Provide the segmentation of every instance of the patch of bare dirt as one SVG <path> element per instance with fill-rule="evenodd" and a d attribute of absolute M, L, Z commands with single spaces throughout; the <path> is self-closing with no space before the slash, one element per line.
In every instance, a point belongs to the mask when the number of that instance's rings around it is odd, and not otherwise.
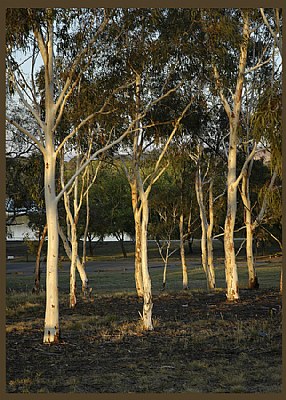
<path fill-rule="evenodd" d="M 282 358 L 281 311 L 281 295 L 275 290 L 240 290 L 241 300 L 235 303 L 228 303 L 223 292 L 219 291 L 212 293 L 187 291 L 175 293 L 164 293 L 153 297 L 154 306 L 153 313 L 155 330 L 147 333 L 141 329 L 138 311 L 142 312 L 142 301 L 133 296 L 98 296 L 91 302 L 80 301 L 74 312 L 61 303 L 61 344 L 49 346 L 42 344 L 43 326 L 43 310 L 29 308 L 26 312 L 7 320 L 7 392 L 188 392 L 272 392 L 281 390 Z"/>

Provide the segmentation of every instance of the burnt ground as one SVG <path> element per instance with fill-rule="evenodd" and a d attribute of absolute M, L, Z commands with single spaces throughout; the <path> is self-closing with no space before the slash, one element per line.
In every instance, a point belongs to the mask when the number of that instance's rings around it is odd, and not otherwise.
<path fill-rule="evenodd" d="M 240 290 L 241 299 L 235 303 L 227 303 L 223 289 L 210 293 L 200 290 L 163 293 L 153 296 L 154 331 L 146 332 L 142 330 L 139 314 L 142 310 L 142 301 L 133 295 L 108 295 L 96 296 L 89 302 L 80 299 L 75 311 L 67 308 L 66 299 L 61 296 L 61 343 L 57 345 L 42 345 L 44 297 L 29 296 L 28 300 L 23 297 L 10 306 L 6 321 L 7 331 L 7 392 L 86 392 L 230 392 L 277 392 L 281 391 L 282 371 L 281 296 L 277 290 L 271 289 L 248 290 Z"/>

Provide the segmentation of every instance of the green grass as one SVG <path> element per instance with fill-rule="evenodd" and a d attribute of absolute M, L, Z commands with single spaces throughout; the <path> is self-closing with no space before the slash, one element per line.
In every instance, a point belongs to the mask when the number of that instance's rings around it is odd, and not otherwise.
<path fill-rule="evenodd" d="M 132 270 L 106 271 L 102 270 L 99 272 L 89 272 L 88 274 L 90 285 L 96 293 L 126 293 L 135 294 L 134 274 Z M 280 275 L 282 263 L 271 263 L 270 261 L 256 267 L 257 271 L 260 288 L 279 288 Z M 22 274 L 8 274 L 6 282 L 7 293 L 11 293 L 11 291 L 22 292 L 28 292 L 32 290 L 33 286 L 33 277 Z M 173 291 L 181 290 L 182 286 L 182 272 L 178 261 L 176 264 L 170 263 L 167 272 L 167 281 L 166 290 Z M 192 266 L 192 262 L 188 261 L 188 267 L 189 285 L 190 289 L 206 289 L 206 282 L 205 275 L 201 267 L 197 266 Z M 152 268 L 152 262 L 149 269 L 152 282 L 152 287 L 155 292 L 161 291 L 162 285 L 163 265 L 156 262 L 156 268 Z M 216 271 L 216 284 L 217 288 L 225 288 L 225 273 L 223 264 L 220 262 L 216 262 L 215 273 Z M 246 264 L 240 261 L 238 267 L 239 280 L 240 288 L 247 288 L 248 284 L 248 273 Z M 69 291 L 69 275 L 68 271 L 64 271 L 59 268 L 59 287 L 61 291 Z M 45 288 L 45 280 L 42 276 L 41 286 Z M 80 281 L 78 276 L 78 286 L 80 289 Z M 200 260 L 197 257 L 196 263 Z"/>

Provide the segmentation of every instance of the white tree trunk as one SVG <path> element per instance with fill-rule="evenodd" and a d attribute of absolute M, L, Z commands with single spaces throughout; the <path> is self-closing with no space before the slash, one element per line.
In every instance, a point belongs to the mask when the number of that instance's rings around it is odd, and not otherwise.
<path fill-rule="evenodd" d="M 213 244 L 212 237 L 214 221 L 213 204 L 213 181 L 212 179 L 209 188 L 209 223 L 207 229 L 207 245 L 208 265 L 208 269 L 210 278 L 209 281 L 209 288 L 213 290 L 216 286 L 215 279 L 215 273 L 213 255 Z"/>
<path fill-rule="evenodd" d="M 251 212 L 251 205 L 249 193 L 249 180 L 250 174 L 252 167 L 253 159 L 248 170 L 243 174 L 241 190 L 241 195 L 243 202 L 244 206 L 244 210 L 246 231 L 246 253 L 248 272 L 248 287 L 251 289 L 258 288 L 258 280 L 255 268 L 253 250 L 253 228 Z"/>
<path fill-rule="evenodd" d="M 76 295 L 76 270 L 78 254 L 78 250 L 77 233 L 76 224 L 72 222 L 71 229 L 71 242 L 72 252 L 71 256 L 70 273 L 70 308 L 74 308 L 75 307 L 77 302 Z"/>
<path fill-rule="evenodd" d="M 162 288 L 164 291 L 166 287 L 167 273 L 168 262 L 166 259 L 164 262 L 163 277 Z"/>
<path fill-rule="evenodd" d="M 87 259 L 86 250 L 87 238 L 89 225 L 90 217 L 89 197 L 89 191 L 87 191 L 86 196 L 86 221 L 83 239 L 83 244 L 82 261 L 82 265 L 83 269 L 85 269 L 86 259 Z M 89 176 L 89 171 L 88 173 L 88 178 Z M 89 178 L 86 179 L 89 181 Z"/>
<path fill-rule="evenodd" d="M 179 223 L 180 243 L 180 253 L 182 268 L 183 288 L 185 290 L 189 289 L 188 288 L 188 274 L 186 261 L 184 243 L 184 237 L 183 239 L 184 233 L 183 229 L 184 223 L 184 215 L 181 211 Z"/>
<path fill-rule="evenodd" d="M 45 319 L 44 336 L 43 343 L 57 343 L 60 337 L 59 320 L 59 309 L 58 286 L 58 248 L 59 244 L 58 225 L 58 214 L 55 190 L 55 172 L 56 162 L 55 153 L 47 151 L 44 159 L 45 163 L 45 200 L 48 236 L 48 243 L 46 269 L 46 304 Z"/>
<path fill-rule="evenodd" d="M 208 237 L 208 233 L 210 234 L 208 222 L 207 220 L 203 197 L 202 181 L 201 177 L 200 168 L 199 166 L 198 168 L 195 181 L 195 186 L 200 215 L 201 223 L 201 232 L 202 230 L 201 239 L 201 252 L 202 266 L 206 276 L 207 284 L 208 289 L 213 289 L 215 285 L 214 282 L 214 271 L 209 268 L 213 266 L 209 260 L 208 248 L 210 251 L 210 257 L 212 253 L 212 245 L 210 248 Z M 210 239 L 211 241 L 211 236 Z"/>
<path fill-rule="evenodd" d="M 45 134 L 46 146 L 44 154 L 45 169 L 44 178 L 45 201 L 48 236 L 47 261 L 46 266 L 46 301 L 45 322 L 43 343 L 57 343 L 60 339 L 59 316 L 58 278 L 58 259 L 59 245 L 58 222 L 58 214 L 55 181 L 56 183 L 56 156 L 53 129 L 55 121 L 54 90 L 53 57 L 53 33 L 52 10 L 48 9 L 48 40 L 45 50 L 43 42 L 40 42 L 40 48 L 45 60 Z"/>
<path fill-rule="evenodd" d="M 249 19 L 247 10 L 242 10 L 243 26 L 242 39 L 240 45 L 240 51 L 237 80 L 235 92 L 233 96 L 233 106 L 232 109 L 224 93 L 223 84 L 220 78 L 217 67 L 213 65 L 216 82 L 221 100 L 229 120 L 229 138 L 228 161 L 227 190 L 227 209 L 225 221 L 224 241 L 225 261 L 225 270 L 227 290 L 227 300 L 232 301 L 239 299 L 238 277 L 235 253 L 234 240 L 234 230 L 237 207 L 237 187 L 242 177 L 242 173 L 250 159 L 246 160 L 242 170 L 238 178 L 236 176 L 237 154 L 237 131 L 240 121 L 240 116 L 245 69 L 247 60 L 247 55 L 250 32 L 249 27 Z M 254 153 L 251 153 L 252 158 Z"/>
<path fill-rule="evenodd" d="M 81 279 L 82 285 L 82 291 L 84 296 L 87 294 L 89 289 L 88 284 L 88 279 L 84 266 L 81 262 L 79 257 L 77 254 L 76 261 L 76 267 L 79 273 Z M 59 234 L 63 243 L 65 250 L 66 253 L 71 262 L 72 259 L 72 251 L 69 242 L 67 238 L 63 232 L 60 226 L 58 227 L 59 231 Z"/>

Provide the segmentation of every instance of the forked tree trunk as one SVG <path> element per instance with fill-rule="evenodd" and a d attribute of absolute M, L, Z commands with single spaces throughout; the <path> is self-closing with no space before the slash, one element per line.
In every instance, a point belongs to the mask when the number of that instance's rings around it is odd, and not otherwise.
<path fill-rule="evenodd" d="M 245 69 L 247 60 L 247 55 L 250 32 L 249 27 L 249 18 L 247 9 L 241 11 L 243 22 L 243 28 L 242 37 L 240 45 L 240 53 L 235 92 L 233 96 L 233 107 L 231 107 L 224 93 L 223 86 L 217 67 L 213 64 L 215 78 L 222 103 L 225 109 L 229 122 L 229 137 L 228 164 L 227 187 L 227 208 L 225 222 L 224 240 L 225 262 L 225 270 L 227 290 L 226 296 L 229 301 L 233 301 L 239 299 L 238 277 L 235 253 L 234 240 L 234 230 L 237 208 L 237 187 L 242 177 L 240 173 L 238 178 L 236 177 L 238 128 L 240 121 L 240 115 L 242 99 Z M 246 159 L 244 168 L 250 160 Z"/>
<path fill-rule="evenodd" d="M 165 256 L 164 254 L 164 250 L 165 242 L 162 246 L 160 243 L 160 239 L 158 238 L 156 238 L 156 243 L 161 257 L 164 263 L 163 274 L 162 286 L 162 290 L 165 290 L 166 286 L 167 276 L 167 272 L 169 257 L 177 250 L 170 252 L 171 240 L 171 234 L 170 234 L 167 239 L 167 245 L 165 251 Z"/>
<path fill-rule="evenodd" d="M 76 267 L 79 273 L 81 279 L 82 285 L 82 290 L 83 296 L 87 296 L 88 292 L 92 290 L 88 285 L 89 282 L 88 279 L 84 266 L 81 262 L 79 257 L 77 254 L 76 261 Z M 63 243 L 65 251 L 71 262 L 72 259 L 72 251 L 68 240 L 62 230 L 60 226 L 58 227 L 59 231 L 59 234 Z"/>
<path fill-rule="evenodd" d="M 46 145 L 44 155 L 45 170 L 44 175 L 44 181 L 45 201 L 48 236 L 47 263 L 46 264 L 46 299 L 45 322 L 43 343 L 58 343 L 60 338 L 59 317 L 58 277 L 59 234 L 58 233 L 58 204 L 56 196 L 56 156 L 53 130 L 55 121 L 54 93 L 53 68 L 53 24 L 52 9 L 48 9 L 48 35 L 49 39 L 45 49 L 43 42 L 39 42 L 41 52 L 47 56 L 45 67 L 45 135 Z"/>
<path fill-rule="evenodd" d="M 184 233 L 183 229 L 184 225 L 184 215 L 181 211 L 179 223 L 180 244 L 180 253 L 182 268 L 183 288 L 183 290 L 187 290 L 188 288 L 188 274 L 186 261 L 184 243 Z"/>
<path fill-rule="evenodd" d="M 201 223 L 201 232 L 202 230 L 201 239 L 201 252 L 202 266 L 206 276 L 207 284 L 208 289 L 214 289 L 215 285 L 215 281 L 213 264 L 212 259 L 212 244 L 209 243 L 212 241 L 211 234 L 211 230 L 209 229 L 203 197 L 202 181 L 201 177 L 200 168 L 199 166 L 198 168 L 195 181 L 195 186 L 200 215 Z"/>

